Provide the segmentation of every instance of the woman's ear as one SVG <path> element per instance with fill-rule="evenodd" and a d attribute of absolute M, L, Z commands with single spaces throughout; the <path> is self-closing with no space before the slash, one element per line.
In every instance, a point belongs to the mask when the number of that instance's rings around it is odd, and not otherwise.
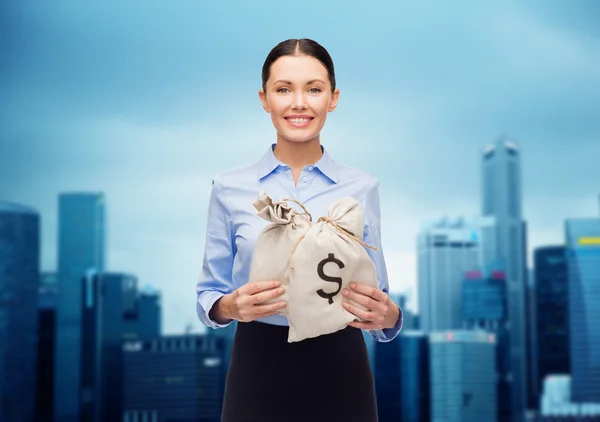
<path fill-rule="evenodd" d="M 336 88 L 333 93 L 332 95 L 332 99 L 331 100 L 328 108 L 328 112 L 333 112 L 336 107 L 338 102 L 339 94 L 340 93 L 339 88 Z"/>
<path fill-rule="evenodd" d="M 270 113 L 270 109 L 268 105 L 265 92 L 262 89 L 258 91 L 259 98 L 262 104 L 263 109 L 268 113 Z"/>

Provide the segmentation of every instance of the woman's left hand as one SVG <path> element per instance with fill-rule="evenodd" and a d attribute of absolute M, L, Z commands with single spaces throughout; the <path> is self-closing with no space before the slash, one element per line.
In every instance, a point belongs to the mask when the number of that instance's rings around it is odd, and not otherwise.
<path fill-rule="evenodd" d="M 362 320 L 361 322 L 352 322 L 347 325 L 366 330 L 374 330 L 386 328 L 393 328 L 396 324 L 399 318 L 401 312 L 397 304 L 394 303 L 388 295 L 380 289 L 368 286 L 360 283 L 353 282 L 349 284 L 350 289 L 343 289 L 342 293 L 345 297 L 354 301 L 366 307 L 366 311 L 359 308 L 346 301 L 343 302 L 344 308 Z"/>

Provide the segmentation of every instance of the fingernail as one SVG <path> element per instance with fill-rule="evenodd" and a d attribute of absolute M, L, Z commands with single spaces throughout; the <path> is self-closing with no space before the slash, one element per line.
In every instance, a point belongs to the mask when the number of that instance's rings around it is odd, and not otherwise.
<path fill-rule="evenodd" d="M 280 293 L 280 294 L 284 292 L 284 289 L 283 288 L 279 288 L 277 292 Z"/>
<path fill-rule="evenodd" d="M 351 288 L 355 288 L 356 286 L 356 284 L 355 283 L 351 283 L 350 286 Z"/>
<path fill-rule="evenodd" d="M 343 289 L 342 291 L 343 295 L 348 295 L 348 290 L 347 289 Z"/>

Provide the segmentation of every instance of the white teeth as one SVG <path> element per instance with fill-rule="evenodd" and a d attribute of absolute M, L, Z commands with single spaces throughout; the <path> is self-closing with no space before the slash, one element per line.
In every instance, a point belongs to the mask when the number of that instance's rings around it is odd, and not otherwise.
<path fill-rule="evenodd" d="M 304 123 L 309 121 L 311 119 L 295 118 L 290 118 L 288 120 L 294 123 Z"/>

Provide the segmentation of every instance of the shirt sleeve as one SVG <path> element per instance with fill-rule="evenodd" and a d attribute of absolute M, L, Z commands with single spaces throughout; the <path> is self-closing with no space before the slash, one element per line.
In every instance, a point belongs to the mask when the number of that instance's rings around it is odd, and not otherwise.
<path fill-rule="evenodd" d="M 381 227 L 379 188 L 379 182 L 375 181 L 374 185 L 368 191 L 362 204 L 365 222 L 364 229 L 363 241 L 369 245 L 379 249 L 376 251 L 366 247 L 367 252 L 374 263 L 377 271 L 378 287 L 387 294 L 389 295 L 389 284 L 386 265 L 381 242 Z M 391 341 L 398 335 L 402 328 L 403 324 L 403 314 L 401 308 L 397 324 L 393 328 L 389 328 L 376 330 L 369 330 L 369 333 L 379 342 L 387 342 Z"/>
<path fill-rule="evenodd" d="M 203 324 L 214 329 L 226 327 L 232 323 L 220 324 L 209 318 L 209 313 L 215 302 L 226 294 L 233 291 L 232 272 L 234 252 L 234 245 L 231 227 L 231 211 L 226 202 L 227 192 L 221 181 L 216 177 L 212 183 L 208 212 L 205 248 L 202 268 L 196 288 L 197 292 L 197 313 L 200 320 Z"/>

